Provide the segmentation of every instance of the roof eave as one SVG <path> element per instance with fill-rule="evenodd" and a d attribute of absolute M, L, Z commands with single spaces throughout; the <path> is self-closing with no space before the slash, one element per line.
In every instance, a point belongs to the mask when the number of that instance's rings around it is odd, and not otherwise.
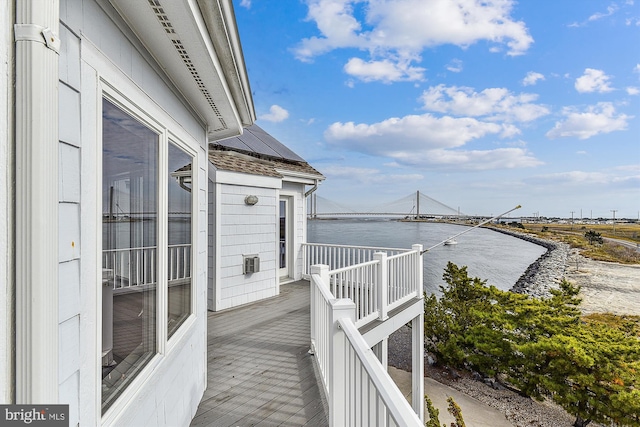
<path fill-rule="evenodd" d="M 235 17 L 233 6 L 231 0 L 196 0 L 206 24 L 210 37 L 219 56 L 226 59 L 223 63 L 225 76 L 243 127 L 251 126 L 255 122 L 256 117 L 249 80 Z"/>
<path fill-rule="evenodd" d="M 156 0 L 152 3 L 147 0 L 109 0 L 186 100 L 207 125 L 208 140 L 213 141 L 241 134 L 244 126 L 253 123 L 255 113 L 232 7 L 230 0 L 210 0 L 206 2 L 195 0 Z"/>

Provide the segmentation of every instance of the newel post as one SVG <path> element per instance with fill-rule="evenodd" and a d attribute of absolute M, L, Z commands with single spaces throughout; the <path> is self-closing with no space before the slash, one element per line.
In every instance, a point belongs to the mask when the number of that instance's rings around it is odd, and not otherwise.
<path fill-rule="evenodd" d="M 416 290 L 416 297 L 421 298 L 423 295 L 423 277 L 424 273 L 423 268 L 423 256 L 422 258 L 423 245 L 419 244 L 412 245 L 412 250 L 417 252 L 417 263 L 416 267 L 417 271 L 415 272 L 416 276 L 417 283 Z"/>
<path fill-rule="evenodd" d="M 346 416 L 347 412 L 346 407 L 349 396 L 346 388 L 348 371 L 346 366 L 351 363 L 347 358 L 347 352 L 348 340 L 341 328 L 338 319 L 344 319 L 355 323 L 355 303 L 348 299 L 334 300 L 332 304 L 330 324 L 331 324 L 330 359 L 329 409 L 330 427 L 337 427 L 346 425 Z"/>
<path fill-rule="evenodd" d="M 376 252 L 373 256 L 374 260 L 378 262 L 378 273 L 377 282 L 379 320 L 388 320 L 388 273 L 387 252 Z"/>
<path fill-rule="evenodd" d="M 313 276 L 315 275 L 319 276 L 319 280 L 328 287 L 329 285 L 329 266 L 319 264 L 310 266 L 310 329 L 311 353 L 315 354 L 316 349 L 315 347 L 317 338 L 318 322 L 317 316 L 318 310 L 317 305 L 321 302 L 316 299 L 317 291 Z"/>

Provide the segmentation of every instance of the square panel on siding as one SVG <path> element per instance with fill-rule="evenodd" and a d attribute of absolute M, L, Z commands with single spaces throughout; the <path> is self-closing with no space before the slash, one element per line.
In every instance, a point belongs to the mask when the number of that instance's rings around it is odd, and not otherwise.
<path fill-rule="evenodd" d="M 59 64 L 59 79 L 75 89 L 79 91 L 80 87 L 80 42 L 79 38 L 63 25 L 60 25 L 60 34 L 61 44 Z"/>
<path fill-rule="evenodd" d="M 64 84 L 59 84 L 59 139 L 65 143 L 79 147 L 81 146 L 80 129 L 80 94 L 70 87 Z"/>
<path fill-rule="evenodd" d="M 61 202 L 71 202 L 80 203 L 80 148 L 63 143 L 59 143 L 59 198 Z"/>
<path fill-rule="evenodd" d="M 59 343 L 58 347 L 59 359 L 59 381 L 63 382 L 80 369 L 80 333 L 79 316 L 75 316 L 59 324 Z"/>
<path fill-rule="evenodd" d="M 59 268 L 59 321 L 63 322 L 74 316 L 79 315 L 80 299 L 80 260 L 74 260 L 68 262 L 60 263 Z"/>
<path fill-rule="evenodd" d="M 64 262 L 79 258 L 80 254 L 80 217 L 79 212 L 80 208 L 78 204 L 70 203 L 59 203 L 59 262 Z"/>
<path fill-rule="evenodd" d="M 69 426 L 75 426 L 79 425 L 79 372 L 76 372 L 60 384 L 59 389 L 59 404 L 69 404 Z"/>

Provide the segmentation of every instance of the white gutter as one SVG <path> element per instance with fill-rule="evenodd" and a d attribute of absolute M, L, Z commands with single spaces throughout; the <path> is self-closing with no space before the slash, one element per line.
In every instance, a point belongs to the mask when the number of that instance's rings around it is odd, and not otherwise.
<path fill-rule="evenodd" d="M 306 192 L 305 192 L 304 196 L 305 198 L 307 197 L 317 190 L 319 184 L 319 180 L 315 178 L 313 187 Z"/>
<path fill-rule="evenodd" d="M 58 132 L 58 52 L 59 0 L 16 0 L 14 36 L 15 40 L 15 154 L 16 158 L 15 223 L 16 340 L 15 344 L 16 382 L 16 404 L 53 404 L 58 402 L 58 310 Z"/>

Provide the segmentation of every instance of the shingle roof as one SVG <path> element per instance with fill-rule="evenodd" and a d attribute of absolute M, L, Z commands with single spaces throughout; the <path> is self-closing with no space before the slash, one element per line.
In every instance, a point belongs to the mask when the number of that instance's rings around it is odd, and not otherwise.
<path fill-rule="evenodd" d="M 284 174 L 278 171 L 302 173 L 318 179 L 324 179 L 323 175 L 292 151 L 256 125 L 252 125 L 244 130 L 243 135 L 218 141 L 209 145 L 209 160 L 217 169 L 263 176 L 282 177 Z"/>

